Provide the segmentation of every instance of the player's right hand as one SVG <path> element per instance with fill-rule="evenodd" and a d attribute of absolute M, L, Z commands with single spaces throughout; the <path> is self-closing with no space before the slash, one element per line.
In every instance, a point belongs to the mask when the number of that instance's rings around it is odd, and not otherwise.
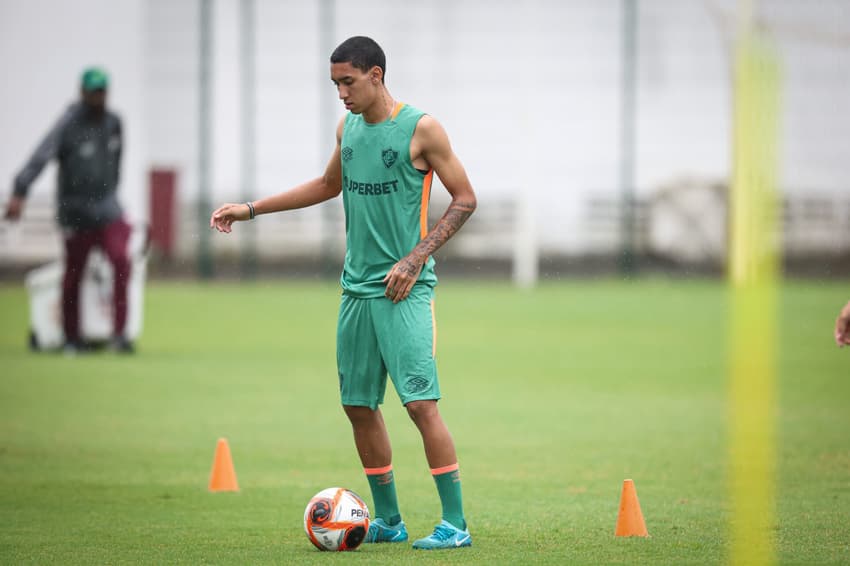
<path fill-rule="evenodd" d="M 243 204 L 227 203 L 218 208 L 212 213 L 210 221 L 210 228 L 214 228 L 221 232 L 230 233 L 232 230 L 232 223 L 235 221 L 244 221 L 250 219 L 250 211 L 247 204 Z"/>

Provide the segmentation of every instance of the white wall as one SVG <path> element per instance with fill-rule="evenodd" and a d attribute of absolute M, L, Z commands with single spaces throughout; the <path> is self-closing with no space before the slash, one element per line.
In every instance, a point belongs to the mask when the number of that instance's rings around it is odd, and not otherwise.
<path fill-rule="evenodd" d="M 791 0 L 774 0 L 766 5 L 766 16 L 779 39 L 778 45 L 782 63 L 782 111 L 781 175 L 786 191 L 798 193 L 821 191 L 847 194 L 850 190 L 850 4 L 845 0 L 821 0 L 816 3 L 804 3 Z"/>
<path fill-rule="evenodd" d="M 731 84 L 732 63 L 729 58 L 732 48 L 724 39 L 724 29 L 713 23 L 703 1 L 642 0 L 639 17 L 638 64 L 638 114 L 636 146 L 636 179 L 639 190 L 645 194 L 676 177 L 693 177 L 709 179 L 725 179 L 730 172 L 732 95 Z"/>
<path fill-rule="evenodd" d="M 577 252 L 588 243 L 581 224 L 589 194 L 618 193 L 620 157 L 621 1 L 570 0 L 435 0 L 417 3 L 392 0 L 335 1 L 334 45 L 352 34 L 372 35 L 388 55 L 387 84 L 395 97 L 430 112 L 444 124 L 480 196 L 482 211 L 500 199 L 514 199 L 521 190 L 536 203 L 532 211 L 543 246 Z M 63 106 L 74 97 L 79 70 L 93 61 L 109 67 L 113 76 L 112 105 L 123 114 L 129 138 L 123 196 L 137 216 L 145 216 L 147 168 L 156 165 L 178 168 L 180 198 L 189 203 L 197 195 L 198 75 L 198 2 L 194 0 L 83 0 L 72 5 L 58 0 L 0 0 L 0 129 L 3 133 L 0 175 L 7 183 Z M 731 64 L 729 57 L 735 0 L 639 0 L 636 185 L 643 196 L 681 176 L 723 181 L 730 171 Z M 782 167 L 780 180 L 785 191 L 847 191 L 850 156 L 850 23 L 843 0 L 820 0 L 816 7 L 793 0 L 762 0 L 763 19 L 775 30 L 784 68 Z M 344 114 L 328 75 L 328 48 L 320 44 L 320 2 L 303 0 L 257 0 L 257 196 L 277 191 L 321 173 L 333 143 L 333 125 Z M 212 139 L 212 202 L 240 199 L 240 103 L 243 93 L 239 56 L 239 0 L 215 0 Z M 180 238 L 185 250 L 193 249 L 200 227 L 188 221 Z M 308 230 L 322 231 L 322 210 L 301 213 Z M 50 191 L 51 177 L 44 175 L 35 191 Z M 263 218 L 264 228 L 287 222 L 286 218 Z"/>

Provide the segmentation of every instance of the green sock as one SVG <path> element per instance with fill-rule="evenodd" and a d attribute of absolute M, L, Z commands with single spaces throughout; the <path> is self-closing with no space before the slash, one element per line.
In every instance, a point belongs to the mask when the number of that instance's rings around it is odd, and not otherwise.
<path fill-rule="evenodd" d="M 457 464 L 430 470 L 435 481 L 442 506 L 442 519 L 448 522 L 457 528 L 465 530 L 467 526 L 463 512 L 461 484 L 459 474 L 459 469 Z"/>
<path fill-rule="evenodd" d="M 401 521 L 401 516 L 399 510 L 392 466 L 381 467 L 383 468 L 366 468 L 365 470 L 371 491 L 375 508 L 374 511 L 374 517 L 383 519 L 388 525 L 395 525 Z"/>

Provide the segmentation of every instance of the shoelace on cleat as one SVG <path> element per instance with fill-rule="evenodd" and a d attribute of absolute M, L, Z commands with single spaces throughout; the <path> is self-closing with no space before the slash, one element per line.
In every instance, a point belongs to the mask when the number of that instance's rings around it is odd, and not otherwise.
<path fill-rule="evenodd" d="M 445 541 L 450 539 L 455 533 L 455 531 L 446 527 L 442 525 L 437 525 L 431 537 L 440 541 Z"/>

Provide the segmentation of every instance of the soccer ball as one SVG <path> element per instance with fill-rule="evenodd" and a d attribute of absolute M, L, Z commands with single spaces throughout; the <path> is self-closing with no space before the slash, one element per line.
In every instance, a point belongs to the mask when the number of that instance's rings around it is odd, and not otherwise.
<path fill-rule="evenodd" d="M 310 499 L 304 514 L 304 529 L 309 539 L 319 550 L 336 551 L 354 550 L 363 542 L 369 527 L 370 518 L 369 511 L 364 501 L 355 493 L 344 488 L 334 487 L 322 490 Z"/>

